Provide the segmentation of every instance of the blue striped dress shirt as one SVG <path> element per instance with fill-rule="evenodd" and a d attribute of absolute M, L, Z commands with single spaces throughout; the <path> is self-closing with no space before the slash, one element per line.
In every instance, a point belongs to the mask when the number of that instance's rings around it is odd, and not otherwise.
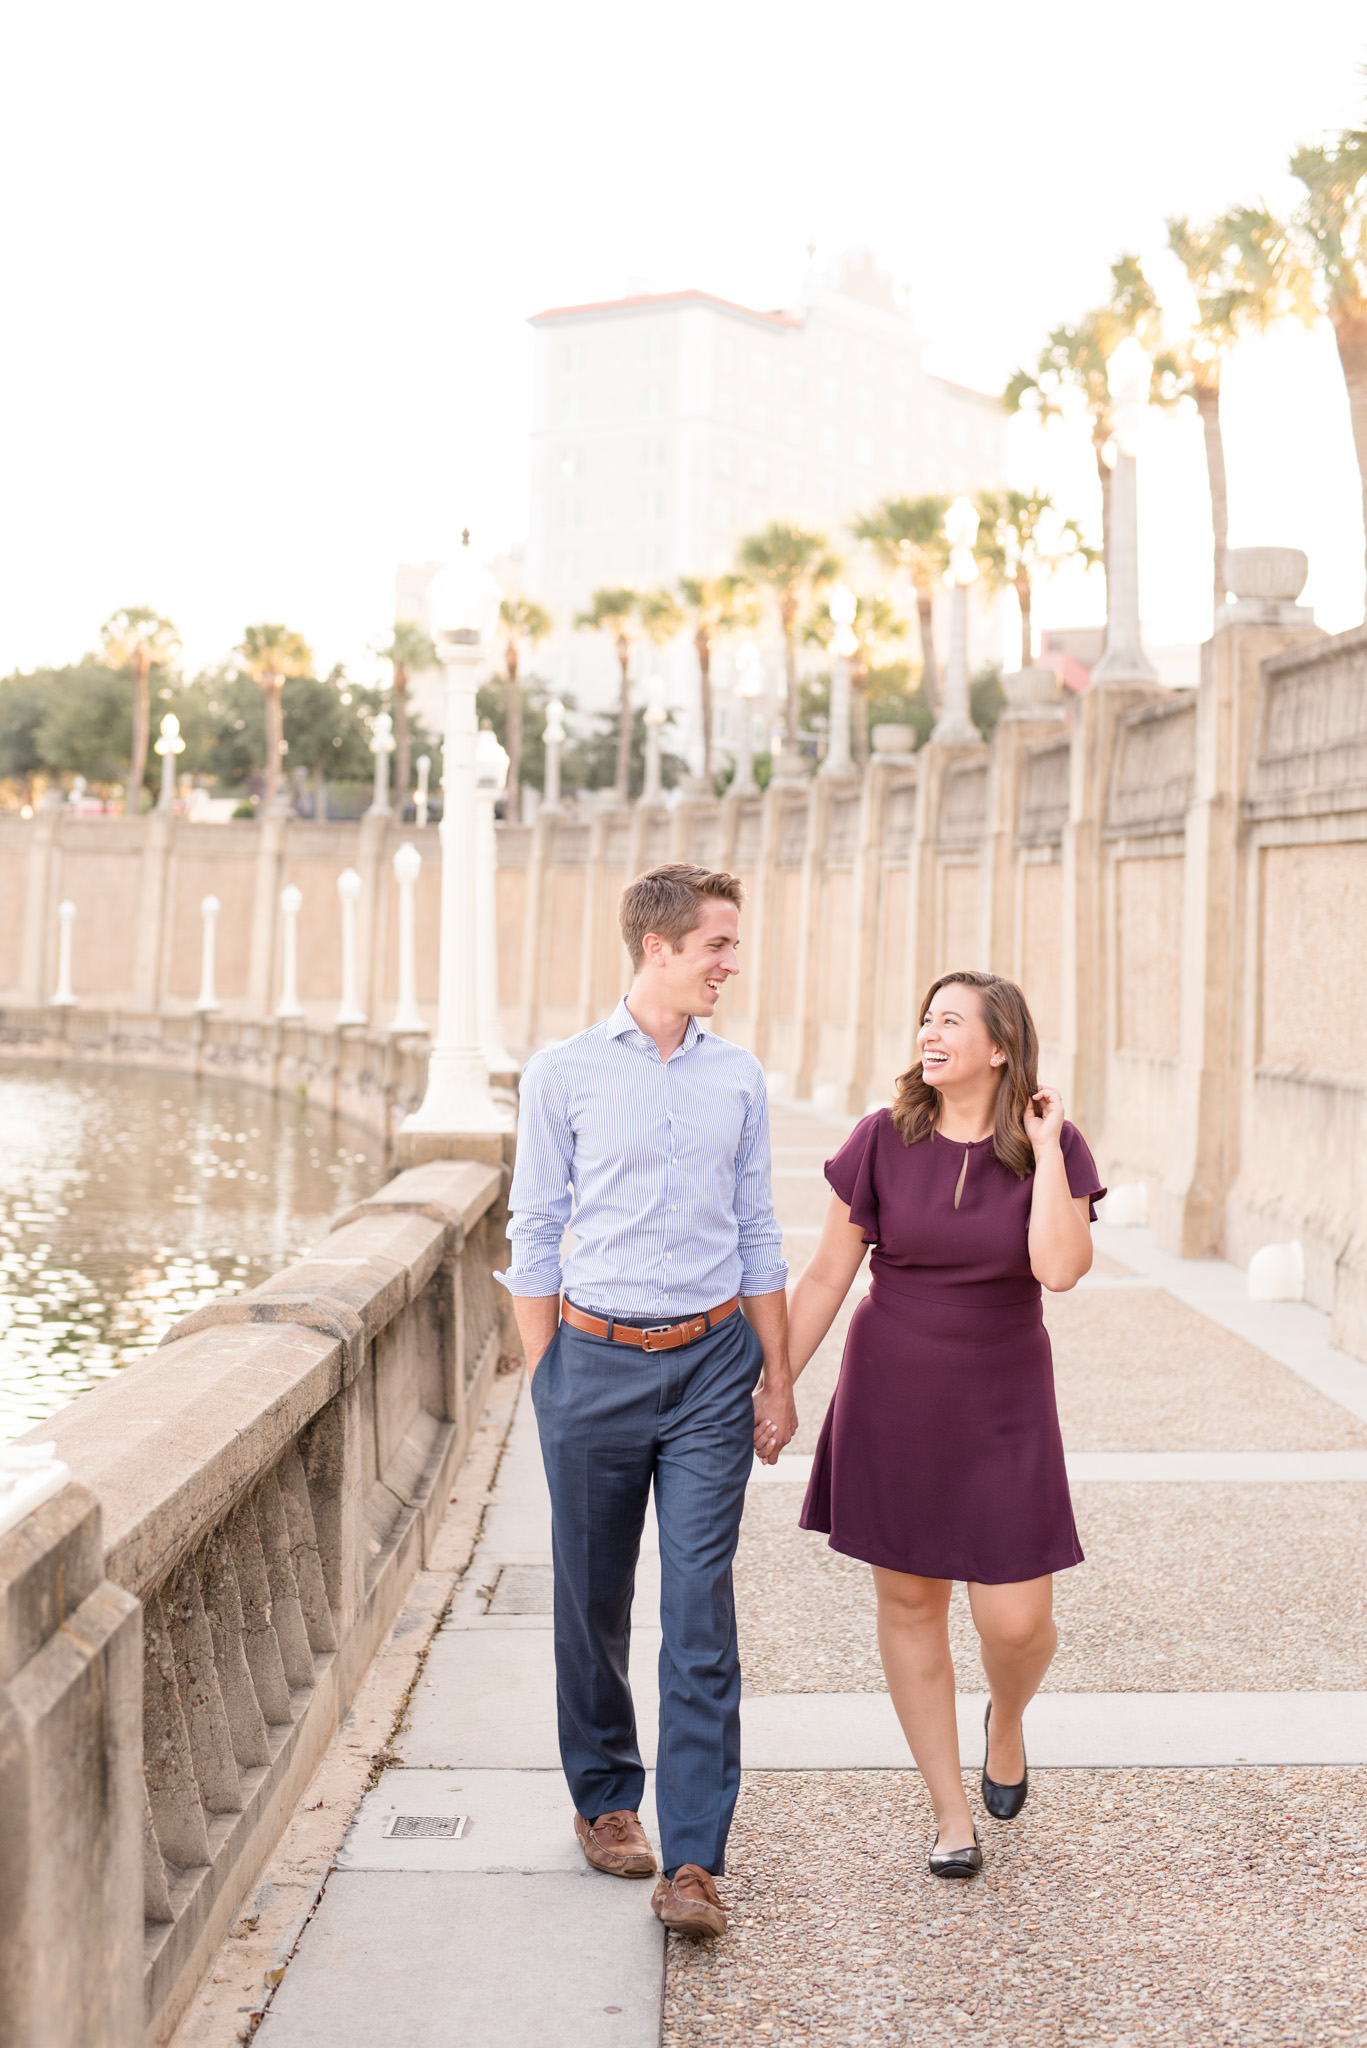
<path fill-rule="evenodd" d="M 605 1314 L 673 1322 L 736 1296 L 759 1296 L 784 1288 L 787 1272 L 772 1203 L 767 1097 L 762 1067 L 750 1052 L 689 1023 L 682 1042 L 667 1061 L 636 1024 L 623 998 L 611 1018 L 531 1057 L 522 1074 L 516 1163 L 510 1195 L 512 1258 L 508 1271 L 495 1275 L 516 1297 L 567 1294 L 580 1308 Z M 562 1265 L 561 1241 L 568 1224 L 575 1240 Z"/>

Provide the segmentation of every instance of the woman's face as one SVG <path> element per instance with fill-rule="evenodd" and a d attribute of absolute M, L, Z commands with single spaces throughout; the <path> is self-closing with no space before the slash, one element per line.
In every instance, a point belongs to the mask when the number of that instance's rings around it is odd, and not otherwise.
<path fill-rule="evenodd" d="M 939 1092 L 969 1085 L 980 1086 L 984 1078 L 1000 1075 L 1005 1063 L 999 1049 L 994 1046 L 983 1019 L 977 990 L 962 984 L 946 984 L 935 993 L 916 1037 L 925 1081 Z"/>

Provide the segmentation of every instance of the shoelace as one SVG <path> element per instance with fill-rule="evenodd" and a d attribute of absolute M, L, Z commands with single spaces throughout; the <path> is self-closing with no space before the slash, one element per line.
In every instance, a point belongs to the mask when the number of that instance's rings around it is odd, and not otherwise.
<path fill-rule="evenodd" d="M 594 1831 L 604 1828 L 609 1829 L 618 1842 L 625 1840 L 628 1830 L 628 1822 L 622 1814 L 614 1814 L 606 1817 L 598 1823 Z"/>

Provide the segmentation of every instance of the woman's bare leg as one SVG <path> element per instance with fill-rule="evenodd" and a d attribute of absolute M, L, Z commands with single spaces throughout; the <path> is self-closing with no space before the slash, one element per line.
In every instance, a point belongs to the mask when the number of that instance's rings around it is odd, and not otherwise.
<path fill-rule="evenodd" d="M 981 1656 L 992 1699 L 987 1769 L 989 1777 L 1002 1785 L 1018 1785 L 1025 1773 L 1026 1762 L 1021 1723 L 1024 1710 L 1042 1682 L 1056 1650 L 1058 1638 L 1052 1612 L 1052 1576 L 1045 1576 L 1031 1581 L 997 1585 L 968 1584 L 968 1592 L 973 1618 L 980 1637 Z"/>
<path fill-rule="evenodd" d="M 968 1847 L 974 1842 L 974 1827 L 962 1780 L 955 1708 L 955 1682 L 947 1624 L 951 1582 L 873 1567 L 880 1653 L 889 1691 L 900 1723 L 931 1798 L 938 1826 L 939 1846 L 947 1850 Z"/>

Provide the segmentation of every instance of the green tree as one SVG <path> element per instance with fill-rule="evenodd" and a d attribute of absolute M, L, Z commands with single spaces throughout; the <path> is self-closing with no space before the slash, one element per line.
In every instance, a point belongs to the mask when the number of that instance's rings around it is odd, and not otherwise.
<path fill-rule="evenodd" d="M 1135 334 L 1154 359 L 1153 396 L 1160 403 L 1170 402 L 1173 362 L 1162 355 L 1161 308 L 1136 254 L 1124 254 L 1111 267 L 1112 289 L 1109 299 L 1074 322 L 1051 331 L 1034 370 L 1018 369 L 1007 382 L 1002 401 L 1009 414 L 1028 409 L 1043 421 L 1065 416 L 1064 394 L 1070 391 L 1078 395 L 1090 419 L 1090 433 L 1102 496 L 1103 559 L 1109 555 L 1111 465 L 1108 456 L 1115 426 L 1107 370 L 1109 359 L 1124 338 Z"/>
<path fill-rule="evenodd" d="M 588 610 L 575 618 L 576 627 L 582 630 L 606 631 L 611 635 L 620 670 L 620 693 L 616 729 L 617 756 L 613 784 L 620 801 L 627 802 L 630 790 L 632 721 L 631 716 L 629 669 L 633 641 L 631 636 L 639 624 L 637 591 L 630 587 L 601 587 L 592 594 Z"/>
<path fill-rule="evenodd" d="M 150 679 L 152 668 L 167 669 L 180 652 L 180 638 L 172 622 L 146 606 L 120 608 L 106 621 L 100 632 L 105 667 L 113 671 L 127 671 L 134 685 L 132 737 L 124 809 L 131 816 L 139 811 L 147 767 L 150 731 Z"/>
<path fill-rule="evenodd" d="M 943 530 L 950 501 L 946 494 L 932 493 L 912 499 L 897 497 L 885 499 L 869 514 L 856 521 L 852 529 L 856 539 L 870 546 L 881 563 L 890 570 L 903 569 L 911 586 L 917 609 L 922 655 L 922 689 L 933 714 L 941 707 L 941 686 L 933 633 L 933 602 L 936 589 L 948 565 L 949 547 Z"/>
<path fill-rule="evenodd" d="M 1237 341 L 1245 334 L 1265 331 L 1269 325 L 1291 313 L 1312 321 L 1316 314 L 1309 271 L 1299 257 L 1288 232 L 1261 206 L 1235 209 L 1205 227 L 1195 227 L 1184 217 L 1167 220 L 1168 246 L 1184 266 L 1196 300 L 1196 319 L 1172 347 L 1180 395 L 1192 398 L 1202 424 L 1212 509 L 1214 605 L 1218 611 L 1226 596 L 1224 560 L 1228 533 L 1228 500 L 1220 409 L 1222 366 Z"/>
<path fill-rule="evenodd" d="M 45 766 L 37 741 L 37 734 L 48 706 L 47 678 L 44 672 L 28 674 L 16 672 L 0 680 L 0 783 L 16 783 L 20 804 L 30 804 L 33 799 L 33 779 Z"/>
<path fill-rule="evenodd" d="M 785 748 L 795 759 L 799 751 L 800 707 L 796 659 L 797 626 L 800 612 L 818 589 L 836 580 L 841 565 L 830 552 L 825 534 L 776 519 L 740 542 L 737 563 L 744 581 L 770 590 L 776 606 L 784 646 L 786 687 Z"/>
<path fill-rule="evenodd" d="M 506 701 L 503 744 L 509 756 L 508 789 L 511 794 L 509 813 L 515 823 L 520 816 L 518 792 L 522 781 L 523 759 L 523 723 L 520 673 L 523 642 L 534 653 L 538 644 L 548 637 L 552 629 L 552 618 L 542 606 L 524 596 L 504 597 L 500 604 L 500 621 L 503 628 Z"/>
<path fill-rule="evenodd" d="M 1290 170 L 1306 191 L 1296 224 L 1315 275 L 1320 306 L 1333 328 L 1348 397 L 1351 425 L 1362 493 L 1364 529 L 1367 534 L 1367 129 L 1344 132 L 1332 146 L 1301 147 L 1291 157 Z"/>
<path fill-rule="evenodd" d="M 310 675 L 287 678 L 282 687 L 281 704 L 285 753 L 297 779 L 307 775 L 313 780 L 313 817 L 321 820 L 326 814 L 326 781 L 365 783 L 373 777 L 374 759 L 370 746 L 374 718 L 382 706 L 382 692 L 351 685 L 339 665 L 325 680 Z"/>
<path fill-rule="evenodd" d="M 43 673 L 46 706 L 33 737 L 45 771 L 55 780 L 81 773 L 89 782 L 109 787 L 123 782 L 127 772 L 129 728 L 134 709 L 136 684 L 128 668 L 114 670 L 90 657 L 81 663 Z"/>
<path fill-rule="evenodd" d="M 990 588 L 1012 587 L 1018 599 L 1021 619 L 1021 666 L 1029 668 L 1033 659 L 1032 599 L 1034 588 L 1069 561 L 1080 559 L 1089 567 L 1101 557 L 1087 544 L 1076 520 L 1060 517 L 1049 494 L 1035 490 L 1024 492 L 1010 490 L 980 492 L 977 503 L 981 523 L 974 554 Z"/>
<path fill-rule="evenodd" d="M 866 767 L 869 756 L 869 679 L 884 669 L 889 661 L 895 660 L 898 644 L 906 638 L 907 621 L 882 591 L 858 595 L 852 629 L 857 646 L 850 660 L 850 698 L 852 755 L 859 768 Z M 803 628 L 804 639 L 829 649 L 835 630 L 828 599 L 818 603 Z"/>
<path fill-rule="evenodd" d="M 682 623 L 690 627 L 699 666 L 700 704 L 704 780 L 711 788 L 714 776 L 714 710 L 711 674 L 712 655 L 718 643 L 740 632 L 753 632 L 759 625 L 758 603 L 752 584 L 735 572 L 705 577 L 681 577 L 678 586 L 683 616 Z"/>
<path fill-rule="evenodd" d="M 396 747 L 394 765 L 395 811 L 399 821 L 403 818 L 411 782 L 411 742 L 408 694 L 411 676 L 437 666 L 437 652 L 431 639 L 412 621 L 395 621 L 388 644 L 375 651 L 391 665 L 392 681 L 391 696 Z"/>
<path fill-rule="evenodd" d="M 263 813 L 274 808 L 280 787 L 284 735 L 281 697 L 286 679 L 312 675 L 313 655 L 302 635 L 281 624 L 263 623 L 247 627 L 237 651 L 242 670 L 258 684 L 263 697 L 265 713 L 265 785 L 262 801 Z"/>
<path fill-rule="evenodd" d="M 176 707 L 187 749 L 181 760 L 184 772 L 213 781 L 222 793 L 244 789 L 252 778 L 262 778 L 265 764 L 265 715 L 262 693 L 251 677 L 228 664 L 200 673 L 185 684 L 177 695 Z"/>

